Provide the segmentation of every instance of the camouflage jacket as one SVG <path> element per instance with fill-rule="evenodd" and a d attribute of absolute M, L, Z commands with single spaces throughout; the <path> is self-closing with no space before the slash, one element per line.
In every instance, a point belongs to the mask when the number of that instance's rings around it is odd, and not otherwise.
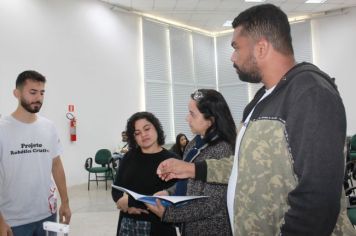
<path fill-rule="evenodd" d="M 271 94 L 257 104 L 258 100 L 262 97 L 264 88 L 258 91 L 254 99 L 244 110 L 244 120 L 254 106 L 255 108 L 241 141 L 238 156 L 239 160 L 238 175 L 234 200 L 234 235 L 267 235 L 296 235 L 300 236 L 313 235 L 317 236 L 336 235 L 356 235 L 355 231 L 347 217 L 345 196 L 342 190 L 343 186 L 344 164 L 343 147 L 346 134 L 346 122 L 344 106 L 337 90 L 330 77 L 311 64 L 301 63 L 290 70 L 279 83 Z M 209 182 L 227 182 L 233 165 L 233 158 L 226 158 L 218 161 L 209 160 L 196 166 L 196 178 L 205 179 Z"/>

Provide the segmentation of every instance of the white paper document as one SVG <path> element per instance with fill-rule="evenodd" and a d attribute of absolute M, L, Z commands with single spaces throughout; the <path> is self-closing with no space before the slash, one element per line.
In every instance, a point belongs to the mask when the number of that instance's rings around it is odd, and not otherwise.
<path fill-rule="evenodd" d="M 114 188 L 123 192 L 125 192 L 131 196 L 136 200 L 139 201 L 153 205 L 156 205 L 156 199 L 159 199 L 162 205 L 166 207 L 167 206 L 178 204 L 197 199 L 201 198 L 205 198 L 209 196 L 152 196 L 139 194 L 135 192 L 119 186 L 113 185 L 112 184 L 112 188 Z"/>

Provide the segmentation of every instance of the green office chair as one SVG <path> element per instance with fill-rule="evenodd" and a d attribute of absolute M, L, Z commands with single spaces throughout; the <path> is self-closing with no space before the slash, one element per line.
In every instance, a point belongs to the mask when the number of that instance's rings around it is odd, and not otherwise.
<path fill-rule="evenodd" d="M 351 224 L 355 226 L 356 224 L 356 209 L 354 206 L 353 208 L 349 207 L 347 210 L 347 214 L 350 220 Z"/>
<path fill-rule="evenodd" d="M 356 198 L 355 191 L 356 187 L 352 187 L 348 189 L 347 188 L 345 192 L 347 200 L 347 214 L 349 219 L 351 223 L 355 228 L 356 224 Z"/>
<path fill-rule="evenodd" d="M 107 181 L 110 180 L 114 180 L 113 169 L 111 166 L 112 160 L 112 156 L 110 150 L 106 149 L 101 149 L 96 152 L 95 157 L 95 163 L 102 166 L 92 167 L 93 162 L 93 158 L 91 157 L 87 158 L 85 162 L 85 168 L 88 172 L 88 192 L 90 188 L 90 182 L 92 181 L 96 181 L 98 188 L 98 182 L 101 181 L 105 181 L 106 189 L 107 191 Z M 95 179 L 91 179 L 90 176 L 91 172 L 95 174 Z"/>
<path fill-rule="evenodd" d="M 344 186 L 345 193 L 347 201 L 347 214 L 350 220 L 350 221 L 355 228 L 356 224 L 356 186 L 355 188 L 354 183 L 356 180 L 356 160 L 352 160 L 352 161 L 347 162 L 345 167 Z"/>
<path fill-rule="evenodd" d="M 349 154 L 350 160 L 356 160 L 356 134 L 354 135 L 353 135 L 350 141 L 350 149 Z"/>

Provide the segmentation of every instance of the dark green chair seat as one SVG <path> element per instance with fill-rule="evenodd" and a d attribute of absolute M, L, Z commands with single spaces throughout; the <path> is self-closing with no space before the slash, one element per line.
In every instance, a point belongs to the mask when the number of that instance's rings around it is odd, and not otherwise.
<path fill-rule="evenodd" d="M 356 187 L 351 187 L 347 189 L 345 189 L 345 193 L 347 200 L 347 214 L 349 219 L 351 223 L 355 228 L 356 224 L 356 195 L 355 193 Z"/>
<path fill-rule="evenodd" d="M 356 208 L 351 208 L 351 207 L 347 209 L 347 214 L 350 220 L 353 225 L 356 225 Z"/>
<path fill-rule="evenodd" d="M 86 169 L 91 173 L 103 173 L 109 171 L 109 168 L 107 167 L 94 167 Z"/>
<path fill-rule="evenodd" d="M 353 226 L 355 226 L 356 224 L 356 186 L 355 188 L 354 183 L 356 176 L 356 160 L 351 160 L 346 163 L 345 168 L 344 185 L 344 189 L 347 201 L 347 214 L 350 221 Z"/>
<path fill-rule="evenodd" d="M 349 154 L 350 160 L 356 160 L 356 135 L 353 135 L 350 141 L 350 149 Z"/>
<path fill-rule="evenodd" d="M 96 152 L 95 157 L 94 159 L 96 164 L 101 165 L 99 166 L 93 167 L 93 158 L 91 157 L 87 158 L 85 162 L 85 168 L 88 172 L 88 192 L 90 188 L 90 182 L 92 181 L 96 181 L 98 188 L 98 182 L 101 181 L 105 181 L 106 187 L 106 191 L 107 189 L 107 181 L 110 180 L 114 180 L 113 169 L 111 166 L 112 162 L 112 156 L 110 150 L 106 149 L 101 149 Z M 95 174 L 95 179 L 91 179 L 90 177 L 91 173 Z"/>

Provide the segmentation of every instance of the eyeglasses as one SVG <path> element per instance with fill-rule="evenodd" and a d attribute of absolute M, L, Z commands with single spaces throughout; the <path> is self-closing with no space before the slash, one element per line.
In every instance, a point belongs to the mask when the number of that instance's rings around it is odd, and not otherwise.
<path fill-rule="evenodd" d="M 203 92 L 198 90 L 196 90 L 192 95 L 193 100 L 194 100 L 199 102 L 204 96 Z"/>

